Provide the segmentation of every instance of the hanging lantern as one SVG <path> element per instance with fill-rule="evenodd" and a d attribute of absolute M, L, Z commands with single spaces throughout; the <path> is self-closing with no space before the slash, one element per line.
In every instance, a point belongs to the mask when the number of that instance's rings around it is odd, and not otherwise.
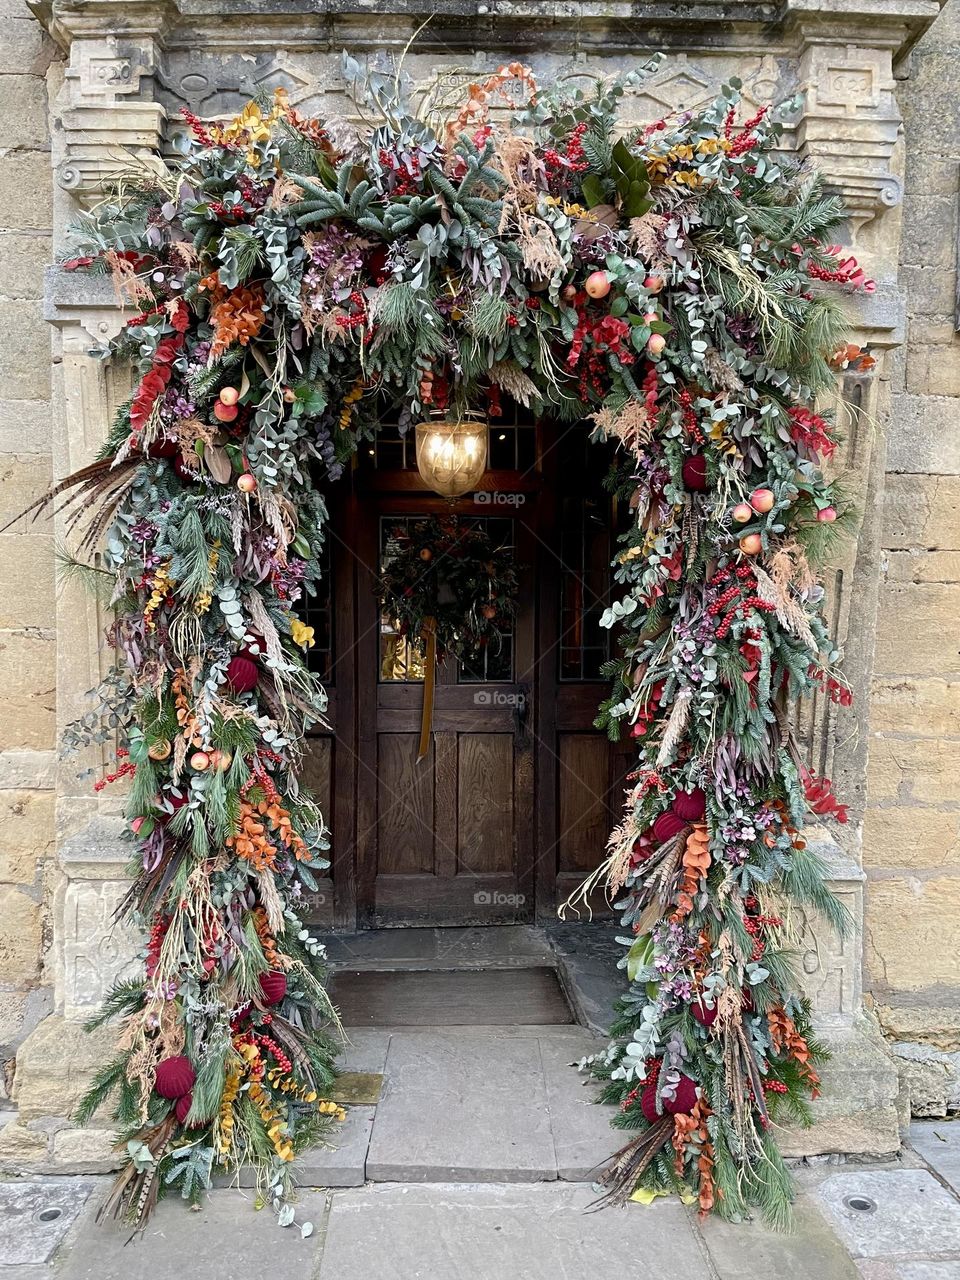
<path fill-rule="evenodd" d="M 447 497 L 456 497 L 476 488 L 486 468 L 487 452 L 487 425 L 484 417 L 480 412 L 465 410 L 448 419 L 441 412 L 416 426 L 416 457 L 419 475 L 433 491 Z"/>

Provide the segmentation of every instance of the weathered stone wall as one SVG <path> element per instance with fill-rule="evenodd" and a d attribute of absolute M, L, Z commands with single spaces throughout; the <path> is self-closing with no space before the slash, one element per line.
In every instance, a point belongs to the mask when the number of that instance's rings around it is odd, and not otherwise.
<path fill-rule="evenodd" d="M 960 56 L 960 0 L 951 0 L 911 53 L 898 91 L 904 120 L 905 166 L 900 282 L 906 300 L 907 340 L 892 364 L 875 667 L 871 703 L 867 809 L 862 857 L 867 876 L 864 985 L 877 1000 L 886 1032 L 904 1043 L 901 1054 L 930 1059 L 932 1049 L 960 1051 L 960 562 L 960 339 L 955 326 L 960 150 L 960 101 L 955 74 Z M 916 1070 L 915 1106 L 940 1114 L 950 1094 L 954 1110 L 960 1106 L 953 1064 Z"/>
<path fill-rule="evenodd" d="M 19 525 L 0 535 L 0 938 L 0 1100 L 8 1096 L 10 1059 L 21 1041 L 52 1007 L 52 976 L 46 964 L 52 936 L 52 899 L 58 873 L 54 837 L 54 772 L 56 668 L 53 539 L 50 521 Z M 0 0 L 0 399 L 0 526 L 47 488 L 52 475 L 51 380 L 51 332 L 42 315 L 43 271 L 51 257 L 52 193 L 46 74 L 56 48 L 21 0 Z"/>

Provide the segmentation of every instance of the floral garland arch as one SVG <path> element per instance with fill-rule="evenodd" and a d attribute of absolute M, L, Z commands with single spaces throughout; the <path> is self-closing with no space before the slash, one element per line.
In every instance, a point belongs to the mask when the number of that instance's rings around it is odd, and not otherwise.
<path fill-rule="evenodd" d="M 280 92 L 220 126 L 190 117 L 178 160 L 133 165 L 118 191 L 81 222 L 68 269 L 112 273 L 121 297 L 138 310 L 106 354 L 134 361 L 139 378 L 97 461 L 55 487 L 72 524 L 85 519 L 76 562 L 100 544 L 114 584 L 116 668 L 99 693 L 103 723 L 121 726 L 116 777 L 128 775 L 133 884 L 123 908 L 148 932 L 143 976 L 117 986 L 100 1016 L 121 1018 L 120 1044 L 80 1109 L 84 1120 L 112 1093 L 128 1159 L 110 1207 L 141 1222 L 160 1193 L 200 1197 L 216 1165 L 254 1164 L 262 1193 L 290 1223 L 290 1163 L 340 1112 L 330 1100 L 337 1021 L 323 988 L 323 952 L 300 918 L 329 841 L 322 816 L 297 782 L 305 728 L 324 714 L 325 694 L 303 659 L 313 637 L 295 609 L 317 581 L 326 514 L 323 490 L 386 416 L 406 427 L 436 408 L 490 405 L 506 394 L 551 420 L 591 420 L 596 437 L 620 442 L 617 481 L 635 516 L 615 563 L 620 596 L 605 618 L 620 642 L 598 724 L 636 739 L 638 754 L 621 820 L 590 886 L 604 885 L 623 911 L 628 982 L 608 1049 L 587 1062 L 632 1138 L 601 1178 L 612 1201 L 674 1189 L 731 1219 L 756 1206 L 780 1226 L 789 1218 L 790 1181 L 769 1129 L 780 1118 L 807 1122 L 821 1056 L 793 970 L 789 904 L 847 923 L 800 831 L 809 812 L 846 819 L 827 782 L 806 771 L 787 715 L 791 702 L 818 687 L 846 703 L 815 572 L 851 514 L 818 467 L 835 452 L 835 427 L 812 406 L 842 367 L 869 368 L 870 357 L 848 344 L 836 290 L 874 287 L 829 239 L 843 212 L 814 173 L 777 158 L 778 111 L 765 107 L 741 124 L 736 83 L 708 108 L 632 128 L 618 119 L 623 92 L 656 66 L 656 59 L 611 83 L 541 92 L 527 66 L 508 64 L 451 110 L 428 92 L 415 115 L 395 78 L 344 59 L 345 74 L 374 128 L 301 118 Z M 67 735 L 74 743 L 109 740 L 93 713 Z M 509 124 L 492 120 L 496 108 L 520 90 L 526 106 Z"/>

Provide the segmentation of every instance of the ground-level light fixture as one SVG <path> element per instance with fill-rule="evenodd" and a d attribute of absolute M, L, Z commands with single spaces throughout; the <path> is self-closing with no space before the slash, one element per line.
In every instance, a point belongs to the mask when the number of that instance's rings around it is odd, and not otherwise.
<path fill-rule="evenodd" d="M 482 412 L 471 410 L 448 411 L 438 411 L 416 426 L 416 459 L 419 474 L 429 488 L 445 497 L 457 497 L 477 487 L 486 468 L 487 454 L 487 422 Z"/>

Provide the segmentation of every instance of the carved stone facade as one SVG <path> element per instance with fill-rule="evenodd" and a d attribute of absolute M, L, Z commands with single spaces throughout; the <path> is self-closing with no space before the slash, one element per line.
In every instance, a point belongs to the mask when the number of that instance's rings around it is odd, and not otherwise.
<path fill-rule="evenodd" d="M 633 115 L 644 120 L 707 102 L 728 76 L 740 76 L 748 104 L 797 95 L 798 107 L 784 146 L 821 168 L 851 208 L 850 237 L 879 290 L 851 303 L 857 339 L 880 360 L 875 375 L 849 379 L 844 394 L 852 404 L 842 465 L 863 515 L 860 535 L 833 572 L 833 617 L 854 686 L 865 690 L 871 678 L 881 563 L 886 431 L 909 310 L 898 280 L 904 183 L 902 105 L 911 48 L 939 13 L 940 0 L 784 0 L 779 4 L 594 2 L 590 0 L 436 0 L 392 5 L 386 0 L 332 0 L 320 10 L 308 0 L 195 0 L 40 0 L 31 6 L 56 45 L 48 80 L 55 253 L 63 244 L 68 220 L 133 151 L 145 160 L 171 147 L 182 106 L 204 117 L 228 115 L 250 96 L 282 85 L 302 112 L 350 112 L 338 66 L 341 48 L 394 61 L 430 14 L 404 64 L 414 80 L 474 78 L 519 55 L 546 79 L 617 71 L 626 59 L 658 47 L 668 54 L 658 74 L 633 95 Z M 56 1014 L 36 1029 L 29 1013 L 4 1032 L 18 1060 L 13 1094 L 21 1103 L 21 1121 L 0 1133 L 0 1156 L 27 1167 L 94 1167 L 103 1156 L 105 1136 L 72 1134 L 60 1109 L 43 1110 L 62 1044 L 64 1079 L 79 1049 L 76 1027 L 112 979 L 129 965 L 136 941 L 109 923 L 122 889 L 123 854 L 108 800 L 92 797 L 74 758 L 52 769 L 53 727 L 48 718 L 39 744 L 0 743 L 0 788 L 25 787 L 55 801 L 57 853 L 25 898 L 38 916 L 26 943 L 45 958 L 10 974 L 12 991 L 48 991 Z M 891 1151 L 897 1144 L 897 1077 L 862 1009 L 862 934 L 838 944 L 812 920 L 804 930 L 802 965 L 821 1025 L 838 1050 L 818 1128 L 789 1140 L 796 1154 L 828 1150 Z M 53 425 L 47 473 L 63 474 L 89 460 L 125 387 L 123 371 L 107 368 L 90 351 L 117 330 L 119 320 L 108 288 L 50 270 L 43 313 L 54 331 Z M 830 773 L 854 811 L 846 848 L 824 839 L 837 886 L 859 926 L 864 916 L 860 830 L 865 811 L 870 704 L 864 696 L 852 710 L 814 703 L 801 725 L 818 770 Z M 102 666 L 100 609 L 68 587 L 49 603 L 44 635 L 56 646 L 56 721 L 60 727 L 78 713 Z M 16 455 L 16 409 L 0 401 L 0 446 Z M 30 628 L 13 621 L 8 634 L 29 639 Z M 37 563 L 50 550 L 48 542 L 28 550 Z M 21 776 L 43 762 L 40 782 Z M 6 669 L 0 666 L 0 700 L 7 696 Z M 53 926 L 41 937 L 42 914 Z"/>

